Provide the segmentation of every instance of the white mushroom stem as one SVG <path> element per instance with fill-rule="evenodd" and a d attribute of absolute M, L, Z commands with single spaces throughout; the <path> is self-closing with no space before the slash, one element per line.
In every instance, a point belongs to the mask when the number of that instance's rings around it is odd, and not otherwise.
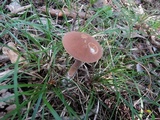
<path fill-rule="evenodd" d="M 82 64 L 82 62 L 78 60 L 75 60 L 74 64 L 71 66 L 68 72 L 68 76 L 66 77 L 71 78 L 75 75 L 75 74 L 78 69 Z"/>

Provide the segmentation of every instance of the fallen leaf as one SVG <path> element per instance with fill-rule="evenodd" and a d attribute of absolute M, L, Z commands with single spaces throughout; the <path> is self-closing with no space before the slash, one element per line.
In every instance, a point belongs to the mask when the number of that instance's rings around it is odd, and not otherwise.
<path fill-rule="evenodd" d="M 4 102 L 0 102 L 0 108 L 5 108 L 3 107 L 7 104 Z"/>
<path fill-rule="evenodd" d="M 6 98 L 13 97 L 4 101 L 6 102 L 4 103 L 9 103 L 14 101 L 16 99 L 12 96 L 14 96 L 14 94 L 9 92 L 6 92 L 2 94 L 0 98 L 0 99 L 4 99 Z M 2 102 L 3 102 L 3 101 L 2 100 Z"/>
<path fill-rule="evenodd" d="M 98 0 L 93 4 L 95 8 L 100 8 L 104 6 L 105 1 L 103 0 Z"/>
<path fill-rule="evenodd" d="M 23 6 L 21 7 L 20 3 L 19 5 L 19 0 L 13 0 L 10 4 L 6 6 L 11 12 L 12 13 L 16 14 L 17 13 L 25 10 L 31 7 L 31 3 L 30 5 Z"/>
<path fill-rule="evenodd" d="M 10 4 L 6 6 L 11 12 L 12 13 L 16 13 L 14 12 L 22 6 L 19 4 L 19 0 L 13 0 Z"/>
<path fill-rule="evenodd" d="M 142 73 L 144 71 L 141 65 L 138 63 L 137 65 L 136 63 L 136 68 L 137 72 Z"/>
<path fill-rule="evenodd" d="M 2 101 L 5 99 L 10 97 L 14 95 L 15 94 L 13 94 L 9 92 L 7 92 L 7 89 L 4 89 L 0 91 L 1 96 L 0 97 L 0 108 L 4 108 L 7 104 L 8 103 L 15 101 L 14 100 L 14 98 L 9 99 L 5 101 Z"/>
<path fill-rule="evenodd" d="M 9 42 L 7 45 L 9 46 L 9 47 L 4 47 L 2 48 L 2 51 L 4 55 L 7 55 L 9 58 L 11 62 L 11 63 L 16 63 L 17 62 L 17 59 L 20 63 L 26 63 L 25 59 L 22 57 L 16 51 L 18 51 L 17 48 L 15 47 L 15 44 L 13 42 Z M 12 48 L 12 49 L 9 49 Z M 9 48 L 9 47 L 11 47 Z"/>
<path fill-rule="evenodd" d="M 8 113 L 9 112 L 15 109 L 16 109 L 16 105 L 15 104 L 11 104 L 13 105 L 9 105 L 6 109 Z"/>
<path fill-rule="evenodd" d="M 0 94 L 2 94 L 6 92 L 8 90 L 6 89 L 2 89 L 1 91 L 0 89 Z"/>

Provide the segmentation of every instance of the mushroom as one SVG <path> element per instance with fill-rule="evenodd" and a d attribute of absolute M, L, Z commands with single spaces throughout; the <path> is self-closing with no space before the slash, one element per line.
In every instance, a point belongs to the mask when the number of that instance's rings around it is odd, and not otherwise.
<path fill-rule="evenodd" d="M 76 72 L 78 68 L 82 65 L 83 61 L 85 63 L 91 63 L 95 62 L 101 58 L 103 53 L 102 47 L 100 45 L 93 37 L 88 34 L 80 32 L 73 31 L 71 32 L 66 33 L 62 39 L 62 42 L 65 49 L 71 56 L 75 58 L 75 62 L 74 63 L 70 68 L 67 75 L 67 78 L 72 78 Z"/>

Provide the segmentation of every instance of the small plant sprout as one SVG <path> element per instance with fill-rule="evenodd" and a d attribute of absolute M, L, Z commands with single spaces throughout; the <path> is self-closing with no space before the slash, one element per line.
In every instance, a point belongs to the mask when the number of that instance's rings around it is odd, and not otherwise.
<path fill-rule="evenodd" d="M 67 52 L 68 53 L 75 58 L 75 62 L 74 63 L 70 68 L 67 74 L 67 78 L 72 78 L 75 74 L 77 70 L 82 64 L 83 62 L 86 63 L 92 63 L 97 61 L 101 58 L 103 54 L 103 50 L 99 43 L 91 36 L 88 34 L 80 32 L 73 31 L 65 34 L 62 40 L 63 45 L 65 49 Z"/>

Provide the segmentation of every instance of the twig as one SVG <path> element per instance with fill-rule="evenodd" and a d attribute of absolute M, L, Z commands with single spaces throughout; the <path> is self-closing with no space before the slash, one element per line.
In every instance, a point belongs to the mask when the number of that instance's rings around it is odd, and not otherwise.
<path fill-rule="evenodd" d="M 84 12 L 77 12 L 79 13 L 71 11 L 70 12 L 67 8 L 63 8 L 62 10 L 57 9 L 49 8 L 49 13 L 53 16 L 63 17 L 63 15 L 65 15 L 71 17 L 75 19 L 77 15 L 81 18 L 83 18 L 83 19 L 87 17 L 91 17 L 88 15 L 86 16 Z M 40 8 L 40 12 L 41 11 L 46 13 L 47 11 L 46 12 L 46 7 L 44 6 Z"/>
<path fill-rule="evenodd" d="M 65 106 L 62 111 L 60 115 L 60 116 L 64 116 L 65 115 L 67 111 L 66 106 Z M 71 101 L 66 102 L 68 103 L 69 106 L 71 103 Z"/>
<path fill-rule="evenodd" d="M 13 70 L 8 70 L 0 73 L 0 78 L 4 77 L 6 75 L 11 74 L 9 73 L 13 72 Z"/>
<path fill-rule="evenodd" d="M 99 109 L 99 99 L 97 103 L 97 108 L 95 113 L 94 120 L 98 119 L 97 118 L 98 113 Z"/>
<path fill-rule="evenodd" d="M 30 5 L 28 5 L 21 7 L 18 8 L 13 10 L 14 11 L 11 11 L 12 14 L 16 14 L 17 13 L 25 10 L 31 7 L 31 3 Z M 8 6 L 7 5 L 7 7 L 8 7 Z"/>

